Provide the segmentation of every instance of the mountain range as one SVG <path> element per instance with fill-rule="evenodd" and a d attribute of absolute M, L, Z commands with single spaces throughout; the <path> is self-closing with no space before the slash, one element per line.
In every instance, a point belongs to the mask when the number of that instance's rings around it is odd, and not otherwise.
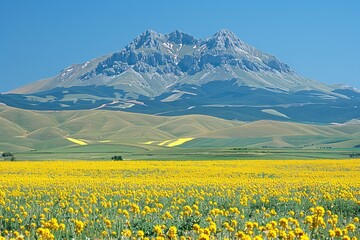
<path fill-rule="evenodd" d="M 137 37 L 122 50 L 79 64 L 69 66 L 53 77 L 41 80 L 0 95 L 0 103 L 13 107 L 36 110 L 58 110 L 103 109 L 171 116 L 193 114 L 203 114 L 233 120 L 253 121 L 265 119 L 297 122 L 328 123 L 340 123 L 360 118 L 360 91 L 354 88 L 340 85 L 332 86 L 300 76 L 291 67 L 274 56 L 263 52 L 242 41 L 233 33 L 227 30 L 221 30 L 206 39 L 198 39 L 188 34 L 178 31 L 163 35 L 149 29 Z"/>

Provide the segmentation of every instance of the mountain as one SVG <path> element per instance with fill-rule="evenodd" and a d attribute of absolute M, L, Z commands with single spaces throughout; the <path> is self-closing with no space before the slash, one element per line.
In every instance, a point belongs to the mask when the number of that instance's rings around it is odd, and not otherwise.
<path fill-rule="evenodd" d="M 360 99 L 360 93 L 356 89 L 340 86 L 330 86 L 301 76 L 274 56 L 260 51 L 239 39 L 235 34 L 227 30 L 221 30 L 209 38 L 199 39 L 178 30 L 164 35 L 148 30 L 136 38 L 121 51 L 110 54 L 79 64 L 71 65 L 52 78 L 41 80 L 14 90 L 8 93 L 0 95 L 0 102 L 13 107 L 42 110 L 88 109 L 106 109 L 163 115 L 203 114 L 224 118 L 250 121 L 264 119 L 292 121 L 296 122 L 339 123 L 360 118 L 360 113 L 357 109 Z"/>

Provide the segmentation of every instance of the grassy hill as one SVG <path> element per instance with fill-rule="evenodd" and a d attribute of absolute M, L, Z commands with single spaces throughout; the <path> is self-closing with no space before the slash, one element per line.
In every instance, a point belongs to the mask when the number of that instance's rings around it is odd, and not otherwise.
<path fill-rule="evenodd" d="M 234 151 L 234 149 L 253 149 L 257 157 L 265 156 L 260 151 L 279 149 L 286 151 L 298 151 L 301 157 L 301 152 L 309 154 L 309 158 L 319 151 L 326 149 L 345 149 L 344 156 L 360 149 L 352 147 L 360 144 L 360 124 L 326 125 L 314 125 L 264 120 L 252 122 L 245 122 L 231 121 L 204 115 L 190 115 L 171 117 L 157 116 L 117 111 L 95 110 L 71 111 L 33 111 L 0 106 L 0 152 L 7 151 L 15 152 L 19 157 L 29 159 L 34 158 L 41 159 L 84 158 L 91 159 L 106 158 L 112 154 L 119 153 L 130 158 L 185 158 L 196 158 L 197 154 L 203 153 L 210 158 L 217 157 L 251 158 L 251 155 Z M 70 140 L 75 138 L 75 142 Z"/>

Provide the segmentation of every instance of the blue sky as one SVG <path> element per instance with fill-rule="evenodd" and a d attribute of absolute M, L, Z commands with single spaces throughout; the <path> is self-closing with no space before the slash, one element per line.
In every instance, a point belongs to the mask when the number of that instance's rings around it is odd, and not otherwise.
<path fill-rule="evenodd" d="M 0 92 L 4 92 L 34 81 L 56 75 L 64 68 L 75 63 L 81 63 L 104 54 L 120 50 L 135 37 L 147 29 L 151 29 L 165 34 L 178 29 L 200 38 L 210 36 L 220 29 L 225 28 L 231 30 L 242 40 L 265 52 L 272 54 L 288 64 L 296 71 L 303 76 L 329 84 L 342 83 L 360 88 L 360 1 L 317 1 L 305 0 L 301 1 L 259 0 L 235 1 L 225 0 L 219 1 L 191 0 L 174 1 L 168 0 L 137 1 L 93 0 L 60 1 L 50 0 L 0 0 Z"/>

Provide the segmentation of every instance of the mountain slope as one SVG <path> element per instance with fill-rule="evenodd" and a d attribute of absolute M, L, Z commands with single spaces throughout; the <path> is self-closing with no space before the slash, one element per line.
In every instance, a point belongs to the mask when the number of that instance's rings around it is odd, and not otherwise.
<path fill-rule="evenodd" d="M 178 31 L 165 35 L 159 34 L 151 30 L 145 32 L 136 38 L 121 51 L 80 64 L 72 65 L 64 70 L 56 77 L 40 81 L 12 91 L 12 93 L 31 93 L 49 90 L 55 88 L 64 87 L 100 85 L 113 86 L 117 89 L 146 96 L 155 96 L 166 91 L 171 86 L 178 83 L 183 84 L 193 84 L 200 85 L 213 80 L 222 80 L 237 79 L 237 84 L 245 86 L 279 89 L 288 91 L 309 90 L 316 90 L 331 91 L 331 88 L 325 85 L 299 76 L 286 64 L 281 62 L 274 56 L 261 52 L 237 38 L 234 33 L 223 29 L 203 41 Z M 266 80 L 268 76 L 272 81 Z"/>
<path fill-rule="evenodd" d="M 91 109 L 106 109 L 163 115 L 204 114 L 229 119 L 236 119 L 249 121 L 262 119 L 320 123 L 343 122 L 360 117 L 360 112 L 356 109 L 360 100 L 360 93 L 355 89 L 327 85 L 301 76 L 274 56 L 260 51 L 236 37 L 234 33 L 227 30 L 221 30 L 206 39 L 198 39 L 188 34 L 178 31 L 163 35 L 149 30 L 137 37 L 121 51 L 106 55 L 81 64 L 71 65 L 52 78 L 42 80 L 14 90 L 6 94 L 0 94 L 0 102 L 13 107 L 42 110 Z"/>

